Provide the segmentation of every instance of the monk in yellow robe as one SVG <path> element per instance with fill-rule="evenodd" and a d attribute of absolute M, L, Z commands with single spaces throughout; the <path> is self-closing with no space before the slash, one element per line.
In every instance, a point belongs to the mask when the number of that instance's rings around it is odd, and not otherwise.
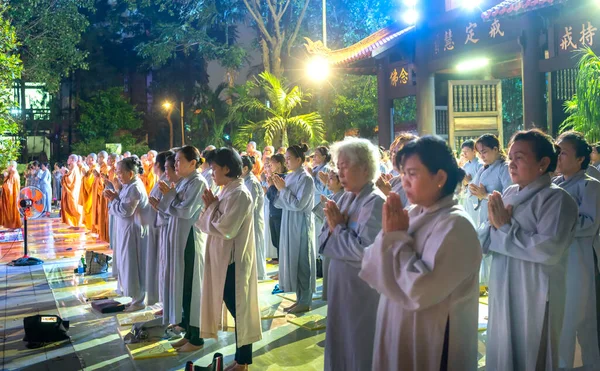
<path fill-rule="evenodd" d="M 20 190 L 20 178 L 17 169 L 17 164 L 15 161 L 11 161 L 4 175 L 4 180 L 2 187 L 0 198 L 0 225 L 9 229 L 16 229 L 21 228 L 22 225 L 21 218 L 17 204 Z"/>
<path fill-rule="evenodd" d="M 62 188 L 62 203 L 61 216 L 62 222 L 74 227 L 79 227 L 81 223 L 81 208 L 79 205 L 79 199 L 81 188 L 81 182 L 82 182 L 80 169 L 77 163 L 78 159 L 78 155 L 70 155 L 68 161 L 68 170 L 63 170 L 63 177 L 61 182 Z"/>
<path fill-rule="evenodd" d="M 94 197 L 95 210 L 94 221 L 94 232 L 98 234 L 101 241 L 109 242 L 109 231 L 108 208 L 108 200 L 103 195 L 103 190 L 104 192 L 106 182 L 108 182 L 108 175 L 110 168 L 107 163 L 108 155 L 106 151 L 101 151 L 98 155 L 98 167 L 95 174 Z"/>
<path fill-rule="evenodd" d="M 86 167 L 84 170 L 82 178 L 81 189 L 79 200 L 79 205 L 82 206 L 83 212 L 83 222 L 87 230 L 93 231 L 94 227 L 94 218 L 96 210 L 96 206 L 94 203 L 94 196 L 95 190 L 94 190 L 96 175 L 95 177 L 97 155 L 91 152 L 86 159 Z"/>
<path fill-rule="evenodd" d="M 149 196 L 157 181 L 157 177 L 154 171 L 155 157 L 156 159 L 157 152 L 151 149 L 146 156 L 146 162 L 142 161 L 144 169 L 144 174 L 142 175 L 146 191 Z"/>

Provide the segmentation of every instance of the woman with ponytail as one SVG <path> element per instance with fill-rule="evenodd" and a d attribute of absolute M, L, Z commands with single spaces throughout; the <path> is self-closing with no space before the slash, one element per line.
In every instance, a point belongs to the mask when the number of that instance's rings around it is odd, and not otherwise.
<path fill-rule="evenodd" d="M 297 303 L 286 309 L 291 313 L 299 313 L 309 310 L 312 303 L 312 295 L 316 287 L 316 254 L 314 240 L 314 222 L 312 212 L 315 188 L 312 176 L 306 172 L 303 166 L 308 148 L 306 144 L 290 146 L 285 153 L 286 165 L 291 172 L 284 180 L 277 175 L 272 175 L 272 181 L 278 192 L 274 202 L 275 207 L 282 209 L 279 264 L 279 288 L 285 292 L 295 291 L 297 295 Z"/>
<path fill-rule="evenodd" d="M 148 199 L 144 185 L 139 177 L 144 171 L 139 159 L 131 157 L 123 160 L 117 164 L 116 176 L 123 187 L 118 191 L 108 189 L 103 192 L 109 203 L 109 213 L 115 217 L 116 247 L 115 251 L 118 255 L 115 261 L 118 265 L 118 286 L 124 296 L 132 297 L 132 301 L 124 311 L 129 312 L 137 311 L 145 308 L 144 302 L 145 294 L 145 274 L 144 270 L 148 228 L 147 223 L 149 208 Z"/>

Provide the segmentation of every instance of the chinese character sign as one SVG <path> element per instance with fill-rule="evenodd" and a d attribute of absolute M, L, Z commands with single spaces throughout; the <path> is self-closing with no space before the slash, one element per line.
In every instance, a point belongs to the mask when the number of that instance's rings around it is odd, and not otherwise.
<path fill-rule="evenodd" d="M 449 51 L 454 49 L 454 42 L 452 36 L 452 30 L 450 29 L 447 31 L 445 31 L 445 42 L 444 51 Z"/>
<path fill-rule="evenodd" d="M 396 87 L 399 80 L 399 75 L 397 69 L 394 69 L 391 74 L 390 77 L 391 85 Z"/>
<path fill-rule="evenodd" d="M 594 40 L 597 30 L 597 28 L 589 21 L 581 24 L 581 31 L 579 31 L 579 36 L 578 40 L 576 35 L 577 31 L 573 31 L 573 26 L 569 25 L 564 27 L 564 31 L 561 35 L 559 46 L 561 51 L 569 51 L 577 49 L 579 47 L 590 46 L 594 46 Z"/>
<path fill-rule="evenodd" d="M 466 44 L 470 42 L 476 44 L 479 40 L 480 39 L 475 39 L 475 28 L 477 27 L 477 23 L 468 23 L 470 24 L 466 27 L 466 31 L 467 37 L 465 43 Z"/>
<path fill-rule="evenodd" d="M 594 37 L 597 30 L 597 28 L 592 25 L 588 20 L 587 24 L 587 28 L 585 24 L 582 24 L 581 38 L 579 40 L 582 45 L 593 46 Z"/>
<path fill-rule="evenodd" d="M 408 82 L 408 77 L 409 79 L 408 73 L 405 68 L 402 68 L 402 69 L 399 75 L 400 82 L 403 84 L 407 84 Z"/>
<path fill-rule="evenodd" d="M 498 35 L 502 37 L 504 36 L 504 32 L 501 30 L 501 26 L 500 22 L 496 19 L 492 23 L 489 34 L 491 38 L 496 38 Z"/>

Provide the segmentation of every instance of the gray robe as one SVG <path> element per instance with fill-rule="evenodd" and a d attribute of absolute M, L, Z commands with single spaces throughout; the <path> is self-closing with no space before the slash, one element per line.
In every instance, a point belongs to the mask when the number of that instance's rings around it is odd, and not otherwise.
<path fill-rule="evenodd" d="M 470 192 L 467 185 L 464 190 L 463 194 L 464 200 L 463 205 L 466 211 L 471 217 L 474 223 L 478 220 L 478 211 L 475 210 L 476 202 L 474 204 L 474 200 L 469 200 Z M 483 165 L 476 156 L 475 159 L 466 163 L 463 167 L 464 172 L 471 177 L 471 182 L 468 183 L 473 185 L 473 181 L 476 177 L 481 168 L 483 168 Z"/>
<path fill-rule="evenodd" d="M 49 170 L 47 168 L 45 171 L 41 170 L 39 171 L 38 176 L 39 180 L 38 185 L 39 183 L 39 188 L 44 195 L 45 207 L 44 212 L 51 212 L 52 196 L 52 176 Z"/>
<path fill-rule="evenodd" d="M 267 275 L 266 260 L 266 247 L 264 241 L 264 229 L 265 223 L 263 215 L 264 215 L 264 191 L 259 181 L 254 174 L 250 171 L 244 179 L 244 184 L 250 192 L 253 202 L 252 206 L 254 225 L 254 233 L 256 253 L 256 261 L 258 280 L 264 280 L 268 279 Z"/>
<path fill-rule="evenodd" d="M 172 242 L 169 238 L 169 222 L 172 216 L 162 211 L 158 210 L 157 212 L 156 227 L 158 231 L 158 294 L 160 303 L 164 303 L 165 299 L 164 298 L 169 295 L 171 270 L 169 266 L 170 258 L 169 254 L 172 246 Z M 182 180 L 180 178 L 176 184 L 177 185 Z"/>
<path fill-rule="evenodd" d="M 322 295 L 321 299 L 324 301 L 328 301 L 328 275 L 330 262 L 330 258 L 325 255 L 322 255 L 322 272 L 323 276 L 322 285 Z M 339 205 L 339 202 L 343 194 L 346 192 L 342 189 L 336 193 L 329 196 L 328 198 L 335 202 Z M 321 210 L 321 215 L 322 213 L 324 218 L 324 214 L 323 210 L 325 206 L 322 202 L 319 202 L 318 206 Z M 328 225 L 324 219 L 323 223 L 323 226 L 319 232 L 321 234 L 323 229 L 328 229 Z M 318 217 L 315 212 L 315 219 L 319 218 Z"/>
<path fill-rule="evenodd" d="M 151 207 L 149 212 L 150 222 L 148 225 L 148 247 L 146 253 L 146 263 L 145 282 L 147 303 L 151 305 L 159 302 L 159 290 L 158 286 L 159 278 L 159 238 L 158 213 Z M 162 175 L 157 181 L 150 193 L 149 197 L 154 197 L 160 200 L 162 197 L 159 186 L 161 181 L 166 181 L 166 176 Z"/>
<path fill-rule="evenodd" d="M 599 181 L 600 181 L 600 170 L 597 168 L 593 166 L 588 166 L 587 171 L 586 169 L 586 174 L 595 179 Z"/>
<path fill-rule="evenodd" d="M 118 256 L 116 262 L 118 269 L 118 284 L 124 296 L 136 299 L 144 296 L 145 266 L 145 251 L 147 247 L 147 238 L 148 228 L 146 223 L 149 210 L 148 198 L 143 183 L 138 177 L 131 182 L 123 186 L 117 197 L 108 204 L 110 214 L 114 216 L 115 228 L 117 230 L 115 242 L 116 246 L 115 252 Z"/>
<path fill-rule="evenodd" d="M 373 245 L 365 250 L 360 277 L 381 293 L 378 310 L 374 350 L 373 371 L 392 371 L 439 371 L 445 340 L 445 335 L 448 330 L 448 371 L 477 371 L 478 285 L 478 271 L 482 255 L 475 230 L 467 214 L 450 195 L 428 208 L 416 205 L 409 210 L 410 221 L 408 231 L 399 231 L 379 234 Z"/>
<path fill-rule="evenodd" d="M 331 170 L 327 164 L 323 164 L 315 167 L 312 169 L 311 174 L 313 178 L 315 188 L 314 197 L 314 201 L 313 205 L 319 204 L 321 195 L 328 197 L 331 193 L 328 189 L 326 184 L 322 183 L 319 178 L 318 173 L 322 171 L 327 173 Z M 318 237 L 322 227 L 323 227 L 323 222 L 319 218 L 315 218 L 314 221 L 315 226 L 314 230 L 315 234 L 315 244 L 318 245 Z"/>
<path fill-rule="evenodd" d="M 552 183 L 547 173 L 521 190 L 517 184 L 506 189 L 502 197 L 505 205 L 513 205 L 512 221 L 498 229 L 491 227 L 487 221 L 479 230 L 483 252 L 492 254 L 490 285 L 488 333 L 486 348 L 486 371 L 524 371 L 535 370 L 544 328 L 548 330 L 546 341 L 542 346 L 546 347 L 545 370 L 549 371 L 558 369 L 558 348 L 565 307 L 565 278 L 567 250 L 572 242 L 578 217 L 577 204 L 567 192 Z"/>
<path fill-rule="evenodd" d="M 260 311 L 258 301 L 258 286 L 256 268 L 256 251 L 254 245 L 253 202 L 250 194 L 241 179 L 237 179 L 222 188 L 218 200 L 211 204 L 201 216 L 197 223 L 198 227 L 204 232 L 208 234 L 205 277 L 203 285 L 201 338 L 217 338 L 223 311 L 223 296 L 228 266 L 235 262 L 236 334 L 238 347 L 256 342 L 262 339 Z"/>
<path fill-rule="evenodd" d="M 62 173 L 59 171 L 54 171 L 52 174 L 52 198 L 60 202 L 61 198 L 62 187 L 61 183 L 62 177 Z"/>
<path fill-rule="evenodd" d="M 402 180 L 400 175 L 398 175 L 390 180 L 390 184 L 392 188 L 392 191 L 396 193 L 400 196 L 401 201 L 404 208 L 408 208 L 410 205 L 410 203 L 404 190 L 402 184 Z"/>
<path fill-rule="evenodd" d="M 560 340 L 560 368 L 573 369 L 575 354 L 576 342 L 580 344 L 582 365 L 594 370 L 600 370 L 600 353 L 598 345 L 597 319 L 594 253 L 594 248 L 598 248 L 598 233 L 600 229 L 600 183 L 586 174 L 585 170 L 581 170 L 568 180 L 561 176 L 553 179 L 553 183 L 561 187 L 573 197 L 579 206 L 579 215 L 575 231 L 575 237 L 568 250 L 566 285 L 566 300 L 565 311 Z"/>
<path fill-rule="evenodd" d="M 202 198 L 203 193 L 207 187 L 206 181 L 199 172 L 194 172 L 185 178 L 182 178 L 175 188 L 163 196 L 157 208 L 170 216 L 167 233 L 168 237 L 167 256 L 167 261 L 165 265 L 165 276 L 168 280 L 165 285 L 166 290 L 163 294 L 163 324 L 178 324 L 182 320 L 184 261 L 184 254 L 189 234 L 193 233 L 195 248 L 193 287 L 190 310 L 191 317 L 189 324 L 195 327 L 200 327 L 201 313 L 200 309 L 202 293 L 202 282 L 204 271 L 204 257 L 206 242 L 206 235 L 199 230 L 195 225 L 204 206 Z"/>
<path fill-rule="evenodd" d="M 314 223 L 312 212 L 314 197 L 314 184 L 313 179 L 302 167 L 287 175 L 285 179 L 286 187 L 278 193 L 275 203 L 275 207 L 282 209 L 281 233 L 280 237 L 279 282 L 280 289 L 286 292 L 297 291 L 297 285 L 299 266 L 301 264 L 310 266 L 310 289 L 313 293 L 316 288 L 316 254 L 313 236 Z"/>
<path fill-rule="evenodd" d="M 214 181 L 213 177 L 212 176 L 212 169 L 209 165 L 209 167 L 201 172 L 201 174 L 204 178 L 206 181 L 208 186 L 214 194 L 217 194 L 219 188 Z"/>
<path fill-rule="evenodd" d="M 348 216 L 348 225 L 338 225 L 332 233 L 325 222 L 319 237 L 320 253 L 330 259 L 328 277 L 328 298 L 326 339 L 325 348 L 325 370 L 339 370 L 354 371 L 370 370 L 373 358 L 373 346 L 379 294 L 358 276 L 365 248 L 371 245 L 381 230 L 382 212 L 385 196 L 372 182 L 368 182 L 358 195 L 346 191 L 337 203 L 342 213 Z"/>

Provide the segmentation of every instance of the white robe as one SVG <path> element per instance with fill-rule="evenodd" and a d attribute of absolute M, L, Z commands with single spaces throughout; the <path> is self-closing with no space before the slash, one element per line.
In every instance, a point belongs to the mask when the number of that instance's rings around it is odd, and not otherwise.
<path fill-rule="evenodd" d="M 396 193 L 400 196 L 401 201 L 404 208 L 408 208 L 410 205 L 410 203 L 405 192 L 403 188 L 402 181 L 402 179 L 400 175 L 398 175 L 390 180 L 390 184 L 392 188 L 392 191 Z"/>
<path fill-rule="evenodd" d="M 560 340 L 560 368 L 573 369 L 575 355 L 576 341 L 580 346 L 583 365 L 594 370 L 600 370 L 600 353 L 598 345 L 597 319 L 594 253 L 594 248 L 598 247 L 598 234 L 600 227 L 600 182 L 587 175 L 584 169 L 569 179 L 565 179 L 562 175 L 553 179 L 553 183 L 567 191 L 575 200 L 579 207 L 579 215 L 575 231 L 575 237 L 568 250 L 566 288 L 566 300 L 565 311 Z"/>
<path fill-rule="evenodd" d="M 45 171 L 41 170 L 39 171 L 38 176 L 39 179 L 38 184 L 39 188 L 44 195 L 45 206 L 44 211 L 47 212 L 51 212 L 52 196 L 52 176 L 49 170 L 47 168 Z"/>
<path fill-rule="evenodd" d="M 545 370 L 549 371 L 558 369 L 558 349 L 565 304 L 565 276 L 567 256 L 566 252 L 572 242 L 578 217 L 577 204 L 567 192 L 552 183 L 547 173 L 520 191 L 517 184 L 506 189 L 502 197 L 505 205 L 513 205 L 511 224 L 507 224 L 496 230 L 486 222 L 479 230 L 484 253 L 492 253 L 492 259 L 489 292 L 489 315 L 486 350 L 486 371 L 524 371 L 535 370 L 544 326 L 544 315 L 547 311 L 547 334 Z"/>
<path fill-rule="evenodd" d="M 285 292 L 297 291 L 298 270 L 299 264 L 309 263 L 310 267 L 310 288 L 312 293 L 316 291 L 316 254 L 313 236 L 314 222 L 312 212 L 314 197 L 314 184 L 313 179 L 302 167 L 287 175 L 285 179 L 286 187 L 278 193 L 275 203 L 275 207 L 282 209 L 282 217 L 280 234 L 279 261 L 279 288 Z M 306 255 L 299 252 L 308 250 Z"/>
<path fill-rule="evenodd" d="M 158 230 L 158 274 L 158 293 L 160 302 L 164 303 L 165 299 L 164 298 L 169 295 L 171 271 L 169 266 L 170 258 L 169 254 L 171 250 L 172 242 L 169 238 L 169 228 L 170 215 L 158 210 L 157 213 L 156 225 Z M 176 185 L 182 180 L 180 178 Z"/>
<path fill-rule="evenodd" d="M 264 239 L 264 229 L 265 223 L 263 215 L 264 211 L 264 191 L 259 181 L 254 174 L 250 171 L 248 175 L 244 179 L 244 184 L 250 192 L 253 201 L 252 210 L 253 208 L 254 231 L 256 254 L 258 280 L 264 280 L 268 279 L 266 269 L 266 255 Z"/>
<path fill-rule="evenodd" d="M 201 174 L 204 178 L 206 181 L 208 186 L 214 194 L 217 194 L 219 188 L 214 181 L 213 177 L 212 176 L 212 169 L 213 168 L 209 167 L 208 168 L 201 172 Z"/>
<path fill-rule="evenodd" d="M 375 371 L 407 370 L 420 371 L 439 371 L 445 342 L 445 335 L 448 328 L 448 371 L 477 371 L 478 285 L 478 271 L 482 255 L 475 230 L 464 209 L 449 195 L 428 208 L 415 205 L 409 211 L 410 222 L 408 231 L 399 231 L 379 234 L 374 244 L 365 250 L 360 277 L 381 293 L 377 317 L 373 367 Z"/>
<path fill-rule="evenodd" d="M 467 185 L 464 190 L 464 200 L 463 205 L 466 211 L 471 217 L 474 223 L 478 220 L 478 211 L 475 210 L 476 203 L 474 203 L 474 200 L 469 200 L 470 192 Z M 468 183 L 473 185 L 473 180 L 476 178 L 477 174 L 483 166 L 483 165 L 476 156 L 475 159 L 466 163 L 463 167 L 463 169 L 467 175 L 471 177 L 471 182 Z"/>
<path fill-rule="evenodd" d="M 327 164 L 323 164 L 312 168 L 311 174 L 313 178 L 315 188 L 314 195 L 314 201 L 313 205 L 319 204 L 320 202 L 321 195 L 328 197 L 332 193 L 327 189 L 327 185 L 322 183 L 319 178 L 318 173 L 322 171 L 327 173 L 331 170 Z M 318 218 L 314 218 L 314 222 L 315 228 L 314 227 L 315 239 L 315 245 L 319 244 L 317 243 L 318 239 L 323 223 Z"/>
<path fill-rule="evenodd" d="M 201 338 L 217 338 L 219 327 L 222 318 L 223 296 L 228 265 L 235 262 L 236 331 L 238 347 L 256 342 L 262 339 L 260 312 L 258 301 L 258 288 L 256 268 L 256 253 L 254 245 L 253 202 L 250 193 L 245 186 L 242 179 L 237 179 L 224 186 L 218 199 L 203 212 L 196 225 L 208 236 L 206 255 L 206 266 L 203 289 Z"/>
<path fill-rule="evenodd" d="M 148 304 L 151 305 L 159 302 L 159 237 L 160 233 L 158 223 L 158 214 L 151 206 L 149 213 L 150 222 L 148 225 L 148 245 L 146 255 L 146 260 L 145 264 L 146 268 L 145 276 L 146 298 Z M 149 197 L 154 197 L 159 200 L 163 197 L 159 187 L 160 181 L 166 181 L 166 176 L 162 175 L 151 190 Z"/>
<path fill-rule="evenodd" d="M 201 319 L 201 312 L 202 282 L 204 271 L 204 255 L 206 243 L 206 235 L 199 230 L 195 225 L 204 206 L 202 195 L 207 186 L 206 182 L 199 172 L 194 172 L 185 178 L 182 178 L 175 188 L 163 196 L 158 206 L 159 210 L 169 215 L 167 258 L 165 277 L 169 278 L 165 285 L 165 291 L 163 295 L 163 324 L 178 324 L 182 321 L 184 274 L 185 266 L 184 253 L 190 232 L 193 233 L 195 248 L 194 268 L 192 285 L 193 289 L 190 307 L 190 326 L 200 327 Z"/>
<path fill-rule="evenodd" d="M 328 275 L 330 262 L 330 258 L 325 255 L 322 255 L 322 272 L 323 276 L 322 285 L 322 295 L 321 299 L 324 301 L 328 301 L 328 279 L 329 281 Z M 342 189 L 336 193 L 329 196 L 328 198 L 338 204 L 340 200 L 345 191 Z M 319 208 L 324 209 L 325 205 L 321 202 L 319 204 Z M 327 228 L 327 224 L 323 221 L 324 227 L 321 228 Z M 324 211 L 323 214 L 324 217 Z"/>
<path fill-rule="evenodd" d="M 382 208 L 386 197 L 372 182 L 368 182 L 358 195 L 346 191 L 337 203 L 341 212 L 349 217 L 347 225 L 339 225 L 330 233 L 329 225 L 325 222 L 319 237 L 320 253 L 329 259 L 328 286 L 328 299 L 325 353 L 325 370 L 363 371 L 371 368 L 373 357 L 373 346 L 379 294 L 358 276 L 365 248 L 371 245 L 381 230 Z"/>
<path fill-rule="evenodd" d="M 148 227 L 146 223 L 149 208 L 148 199 L 143 183 L 138 177 L 131 182 L 123 186 L 117 197 L 109 203 L 109 212 L 114 218 L 115 228 L 117 232 L 115 242 L 116 247 L 115 252 L 118 256 L 116 262 L 118 269 L 118 284 L 124 295 L 136 299 L 142 297 L 144 293 L 145 267 L 145 251 L 147 247 L 147 239 Z"/>

